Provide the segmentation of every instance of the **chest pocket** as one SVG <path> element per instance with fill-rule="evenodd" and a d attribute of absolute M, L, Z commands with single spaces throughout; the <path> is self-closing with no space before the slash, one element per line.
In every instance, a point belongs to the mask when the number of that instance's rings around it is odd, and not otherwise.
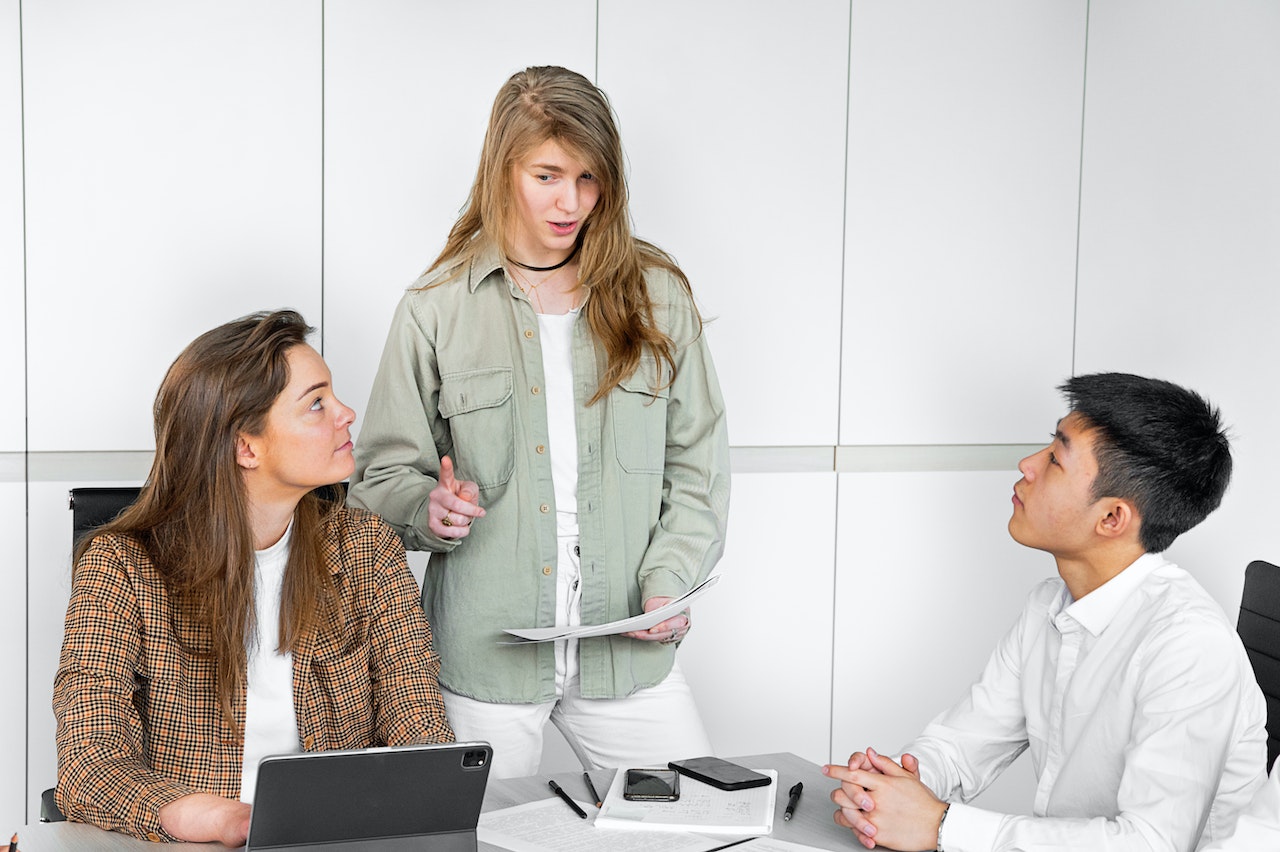
<path fill-rule="evenodd" d="M 439 411 L 448 421 L 454 447 L 452 457 L 459 479 L 471 479 L 482 488 L 491 488 L 508 483 L 514 469 L 514 438 L 515 416 L 512 398 L 513 379 L 511 368 L 494 367 L 441 376 Z"/>
<path fill-rule="evenodd" d="M 661 376 L 663 386 L 655 391 L 655 360 L 645 355 L 633 374 L 618 385 L 612 393 L 614 434 L 617 458 L 621 467 L 629 473 L 659 474 L 663 472 L 665 463 L 666 421 L 669 396 L 669 371 L 664 362 Z"/>

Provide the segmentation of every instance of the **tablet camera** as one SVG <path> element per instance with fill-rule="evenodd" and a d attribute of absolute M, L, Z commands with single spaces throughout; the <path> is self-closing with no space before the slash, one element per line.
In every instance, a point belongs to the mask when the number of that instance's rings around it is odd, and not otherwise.
<path fill-rule="evenodd" d="M 478 768 L 484 766 L 487 760 L 488 755 L 486 750 L 482 749 L 473 749 L 465 752 L 463 758 L 463 766 L 466 768 Z"/>

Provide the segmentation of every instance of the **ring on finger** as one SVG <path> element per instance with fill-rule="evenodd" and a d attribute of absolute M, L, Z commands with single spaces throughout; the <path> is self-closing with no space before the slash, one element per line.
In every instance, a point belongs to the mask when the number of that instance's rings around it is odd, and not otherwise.
<path fill-rule="evenodd" d="M 450 518 L 450 511 L 447 509 L 441 519 L 441 524 L 446 527 L 454 525 Z"/>

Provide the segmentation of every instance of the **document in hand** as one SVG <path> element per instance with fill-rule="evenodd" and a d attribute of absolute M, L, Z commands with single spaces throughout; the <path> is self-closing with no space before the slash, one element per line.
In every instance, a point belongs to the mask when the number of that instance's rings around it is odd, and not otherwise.
<path fill-rule="evenodd" d="M 645 630 L 683 611 L 694 600 L 714 585 L 719 580 L 719 575 L 712 575 L 685 594 L 664 606 L 644 614 L 604 624 L 576 626 L 560 626 L 541 628 L 505 628 L 504 632 L 527 641 L 540 642 L 572 638 L 580 638 L 618 634 L 638 630 Z"/>
<path fill-rule="evenodd" d="M 758 770 L 771 777 L 771 783 L 765 786 L 733 791 L 724 791 L 688 777 L 681 777 L 680 799 L 672 802 L 634 802 L 623 799 L 625 770 L 618 770 L 595 821 L 598 827 L 680 831 L 727 835 L 764 835 L 772 832 L 777 776 L 776 770 Z"/>

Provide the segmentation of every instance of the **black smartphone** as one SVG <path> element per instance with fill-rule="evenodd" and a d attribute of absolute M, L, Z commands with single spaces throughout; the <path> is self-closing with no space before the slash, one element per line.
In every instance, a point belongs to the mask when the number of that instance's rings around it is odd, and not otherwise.
<path fill-rule="evenodd" d="M 634 768 L 626 770 L 626 775 L 623 796 L 626 801 L 675 801 L 680 798 L 679 775 L 671 769 L 653 768 Z"/>
<path fill-rule="evenodd" d="M 709 756 L 669 762 L 669 766 L 680 773 L 723 790 L 738 790 L 764 786 L 771 783 L 770 777 L 734 763 L 718 758 Z"/>

